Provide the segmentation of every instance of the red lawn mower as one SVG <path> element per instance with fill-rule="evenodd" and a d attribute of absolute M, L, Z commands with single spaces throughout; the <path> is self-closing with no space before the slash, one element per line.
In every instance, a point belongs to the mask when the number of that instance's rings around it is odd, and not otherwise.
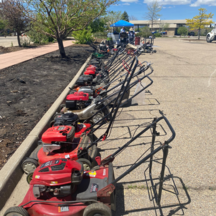
<path fill-rule="evenodd" d="M 17 216 L 40 216 L 44 215 L 67 216 L 111 216 L 112 214 L 111 209 L 115 210 L 116 199 L 115 188 L 115 184 L 120 180 L 149 159 L 149 177 L 152 185 L 156 202 L 160 211 L 160 214 L 163 215 L 160 203 L 164 179 L 164 175 L 166 166 L 166 160 L 168 153 L 169 144 L 175 137 L 175 132 L 165 116 L 162 116 L 153 120 L 153 122 L 140 132 L 124 145 L 111 155 L 101 161 L 98 161 L 98 165 L 89 171 L 85 171 L 82 163 L 78 161 L 63 159 L 61 158 L 49 161 L 36 168 L 30 183 L 30 187 L 23 201 L 19 206 L 10 208 L 5 212 L 4 216 L 14 215 Z M 133 164 L 130 168 L 117 178 L 115 180 L 112 162 L 116 156 L 129 146 L 133 141 L 142 135 L 142 134 L 151 129 L 153 129 L 152 136 L 152 141 L 150 151 L 148 155 Z M 164 120 L 168 126 L 172 134 L 172 136 L 162 144 L 155 148 L 155 139 L 158 134 L 156 130 L 157 124 L 160 120 Z M 162 150 L 163 152 L 163 157 L 162 161 L 161 174 L 157 185 L 158 191 L 156 191 L 156 186 L 152 179 L 152 164 L 154 161 L 153 155 Z M 87 149 L 83 149 L 78 153 L 82 155 L 87 153 Z"/>
<path fill-rule="evenodd" d="M 109 108 L 112 107 L 115 100 L 127 76 L 131 69 L 135 70 L 138 65 L 138 60 L 136 56 L 130 65 L 126 64 L 127 63 L 123 64 L 127 72 L 120 77 L 125 79 L 120 82 L 113 87 L 106 90 L 110 84 L 103 87 L 106 88 L 98 93 L 100 94 L 95 97 L 93 94 L 93 90 L 89 89 L 85 89 L 92 93 L 74 92 L 73 94 L 69 94 L 66 98 L 65 103 L 60 106 L 59 110 L 61 113 L 65 113 L 72 112 L 78 115 L 80 121 L 89 120 L 94 124 L 95 123 L 109 113 Z M 138 79 L 132 82 L 124 92 L 124 96 L 121 102 L 123 104 L 129 103 L 131 101 L 130 94 L 130 89 L 139 83 L 145 78 L 149 79 L 149 74 L 153 73 L 153 69 L 149 63 L 145 62 L 145 64 L 140 67 L 139 71 L 133 74 L 131 78 L 138 78 Z M 149 69 L 151 70 L 146 76 L 145 73 Z M 134 66 L 133 65 L 136 59 L 136 62 Z M 138 77 L 138 76 L 143 76 L 139 78 Z"/>
<path fill-rule="evenodd" d="M 79 150 L 87 147 L 97 139 L 93 134 L 84 133 L 86 135 L 82 135 L 85 131 L 85 130 L 91 126 L 91 124 L 85 123 L 77 123 L 77 126 L 69 125 L 61 125 L 55 126 L 48 128 L 43 134 L 41 138 L 41 142 L 37 147 L 32 153 L 29 158 L 26 158 L 23 162 L 21 166 L 24 172 L 28 175 L 27 180 L 31 179 L 32 173 L 38 165 L 42 164 L 50 160 L 58 158 L 64 158 L 68 159 L 81 161 L 83 163 L 85 170 L 90 170 L 96 163 L 97 165 L 96 158 L 98 155 L 97 143 L 94 143 L 89 150 L 88 155 L 83 158 L 78 157 L 78 152 Z"/>
<path fill-rule="evenodd" d="M 85 170 L 90 170 L 94 166 L 96 162 L 96 158 L 98 155 L 96 138 L 93 133 L 89 134 L 90 130 L 91 124 L 87 123 L 77 123 L 79 119 L 77 115 L 72 113 L 68 113 L 64 114 L 57 114 L 55 118 L 51 123 L 51 127 L 46 130 L 43 134 L 41 138 L 42 145 L 39 145 L 32 153 L 29 158 L 25 159 L 21 165 L 24 172 L 29 175 L 27 177 L 28 182 L 31 178 L 33 172 L 37 166 L 50 160 L 58 158 L 66 158 L 81 161 L 84 165 Z M 88 155 L 85 155 L 85 158 L 78 157 L 78 152 L 83 149 L 89 147 L 87 146 L 91 145 L 88 151 Z M 123 85 L 128 80 L 126 76 Z M 121 96 L 119 95 L 116 100 Z M 123 99 L 121 97 L 120 101 Z M 93 145 L 90 144 L 94 143 Z"/>

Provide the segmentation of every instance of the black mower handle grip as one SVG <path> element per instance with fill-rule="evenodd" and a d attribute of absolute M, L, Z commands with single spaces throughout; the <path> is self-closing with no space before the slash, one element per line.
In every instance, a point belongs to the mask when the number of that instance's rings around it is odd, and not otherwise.
<path fill-rule="evenodd" d="M 164 119 L 172 134 L 170 138 L 166 141 L 165 140 L 165 144 L 168 144 L 173 141 L 176 135 L 176 134 L 172 126 L 168 120 L 164 115 L 162 111 L 160 110 L 159 109 L 159 113 L 163 116 L 158 119 L 160 121 L 159 119 L 162 118 L 160 119 Z"/>

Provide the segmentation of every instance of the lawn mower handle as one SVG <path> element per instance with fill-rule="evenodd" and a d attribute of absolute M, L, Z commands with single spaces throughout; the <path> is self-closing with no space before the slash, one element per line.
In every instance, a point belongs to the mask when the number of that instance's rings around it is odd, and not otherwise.
<path fill-rule="evenodd" d="M 151 85 L 152 85 L 153 81 L 150 77 L 147 76 L 149 75 L 145 75 L 144 78 L 146 78 L 147 77 L 151 82 L 138 92 L 134 95 L 128 99 L 126 100 L 128 101 L 126 101 L 120 105 L 120 107 L 124 106 L 126 103 L 134 97 L 138 95 L 139 93 L 143 91 Z M 86 129 L 85 133 L 90 130 L 96 125 L 103 120 L 107 118 L 109 118 L 110 114 L 109 112 L 107 115 L 106 115 L 101 119 L 90 127 Z M 100 128 L 103 124 L 100 125 L 90 132 L 93 133 Z M 114 101 L 115 100 L 117 99 L 114 99 L 108 103 L 108 105 Z M 101 110 L 105 108 L 104 107 L 102 108 L 101 109 Z M 95 115 L 94 113 L 93 117 Z"/>
<path fill-rule="evenodd" d="M 129 69 L 133 71 L 131 73 L 127 73 L 127 74 L 123 83 L 122 84 L 121 89 L 118 93 L 118 95 L 116 99 L 112 99 L 116 101 L 115 102 L 111 111 L 111 113 L 114 112 L 113 116 L 110 118 L 112 118 L 107 128 L 105 133 L 102 135 L 96 140 L 91 143 L 88 147 L 84 149 L 79 152 L 79 156 L 86 153 L 92 146 L 102 139 L 102 140 L 106 139 L 106 138 L 113 123 L 118 110 L 120 106 L 120 104 L 123 98 L 124 94 L 129 86 L 130 84 L 131 79 L 133 78 L 133 74 L 134 74 L 138 64 L 138 60 L 137 57 L 134 57 L 132 62 L 132 66 Z M 84 132 L 86 133 L 89 129 L 89 128 Z M 121 99 L 119 100 L 121 101 L 117 102 L 119 98 Z M 92 128 L 95 124 L 90 127 Z M 100 119 L 99 123 L 101 121 Z M 135 65 L 133 64 L 135 63 Z M 125 84 L 126 82 L 126 86 Z M 116 106 L 116 110 L 115 108 Z M 134 65 L 134 68 L 133 66 Z"/>
<path fill-rule="evenodd" d="M 164 148 L 164 146 L 169 144 L 175 137 L 175 132 L 173 128 L 167 119 L 160 110 L 160 113 L 162 116 L 158 118 L 149 125 L 134 137 L 132 138 L 124 145 L 111 155 L 109 156 L 103 160 L 101 162 L 102 165 L 108 164 L 109 162 L 113 161 L 116 156 L 120 153 L 127 147 L 135 140 L 155 125 L 160 121 L 164 119 L 170 130 L 172 134 L 170 138 L 161 145 L 151 153 L 149 157 L 148 156 L 144 157 L 147 159 L 143 160 L 144 159 L 140 160 L 143 162 L 153 155 L 154 154 L 163 148 Z M 140 166 L 139 162 L 136 164 L 139 164 Z"/>
<path fill-rule="evenodd" d="M 151 68 L 151 72 L 150 72 L 146 75 L 144 75 L 141 79 L 140 77 L 140 81 L 147 77 L 151 82 L 146 86 L 134 95 L 128 99 L 123 103 L 119 106 L 121 107 L 125 105 L 129 101 L 143 91 L 151 85 L 152 85 L 153 81 L 149 76 L 154 71 L 152 67 Z M 103 120 L 109 117 L 110 115 L 110 113 L 108 113 L 108 114 L 98 121 L 85 131 L 86 132 L 90 130 L 96 125 Z M 127 90 L 127 91 L 137 84 L 138 82 L 138 80 L 137 80 L 130 84 L 130 85 Z M 114 93 L 108 97 L 105 98 L 108 99 L 118 93 L 119 92 L 116 92 Z M 91 132 L 93 133 L 103 125 L 100 125 Z M 111 100 L 107 105 L 111 104 L 115 99 L 116 101 L 116 98 L 115 98 Z M 97 112 L 88 119 L 88 120 L 97 114 L 99 111 Z M 104 106 L 101 110 L 105 108 L 107 106 Z M 151 66 L 150 64 L 149 66 Z"/>
<path fill-rule="evenodd" d="M 170 144 L 168 143 L 172 142 L 176 135 L 176 134 L 172 126 L 168 120 L 164 115 L 162 111 L 160 109 L 159 112 L 162 116 L 169 128 L 172 134 L 172 135 L 166 142 L 165 140 L 165 144 Z"/>

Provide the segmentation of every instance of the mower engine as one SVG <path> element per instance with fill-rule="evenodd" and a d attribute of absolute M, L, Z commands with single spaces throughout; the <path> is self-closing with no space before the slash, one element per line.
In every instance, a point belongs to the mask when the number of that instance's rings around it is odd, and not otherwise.
<path fill-rule="evenodd" d="M 77 123 L 77 122 L 79 119 L 78 115 L 77 115 L 73 113 L 66 113 L 64 114 L 57 114 L 55 117 L 54 122 L 52 126 L 68 125 L 71 125 L 75 127 L 76 129 Z"/>
<path fill-rule="evenodd" d="M 75 86 L 81 86 L 92 85 L 93 77 L 92 75 L 83 75 L 85 76 L 80 76 L 77 80 L 75 84 Z"/>
<path fill-rule="evenodd" d="M 71 148 L 73 145 L 71 144 L 73 140 L 75 133 L 75 127 L 73 126 L 57 126 L 49 128 L 42 134 L 43 151 L 49 153 L 60 149 L 65 147 L 71 149 Z M 77 146 L 76 144 L 75 148 Z"/>
<path fill-rule="evenodd" d="M 66 100 L 66 108 L 70 109 L 71 110 L 79 110 L 83 109 L 91 104 L 91 100 L 92 98 L 88 93 L 80 92 L 75 92 L 72 94 L 67 95 Z"/>
<path fill-rule="evenodd" d="M 73 160 L 61 159 L 55 159 L 57 160 L 52 160 L 45 163 L 38 167 L 35 171 L 31 182 L 30 185 L 33 185 L 33 193 L 36 198 L 50 198 L 50 196 L 61 197 L 69 196 L 72 192 L 74 188 L 74 186 L 78 185 L 82 181 L 84 169 L 82 164 L 78 162 Z"/>

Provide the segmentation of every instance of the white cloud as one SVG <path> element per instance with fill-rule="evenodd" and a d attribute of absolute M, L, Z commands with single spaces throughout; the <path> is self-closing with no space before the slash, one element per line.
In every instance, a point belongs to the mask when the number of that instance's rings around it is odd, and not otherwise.
<path fill-rule="evenodd" d="M 121 5 L 131 5 L 128 3 L 124 3 Z"/>
<path fill-rule="evenodd" d="M 129 3 L 138 2 L 138 0 L 120 0 L 123 2 Z"/>
<path fill-rule="evenodd" d="M 216 1 L 214 0 L 197 0 L 190 5 L 192 7 L 197 7 L 202 5 L 215 6 L 216 6 Z"/>
<path fill-rule="evenodd" d="M 157 2 L 161 5 L 181 5 L 190 4 L 191 2 L 191 0 L 157 0 Z M 148 4 L 153 2 L 156 0 L 144 0 L 144 3 Z"/>

